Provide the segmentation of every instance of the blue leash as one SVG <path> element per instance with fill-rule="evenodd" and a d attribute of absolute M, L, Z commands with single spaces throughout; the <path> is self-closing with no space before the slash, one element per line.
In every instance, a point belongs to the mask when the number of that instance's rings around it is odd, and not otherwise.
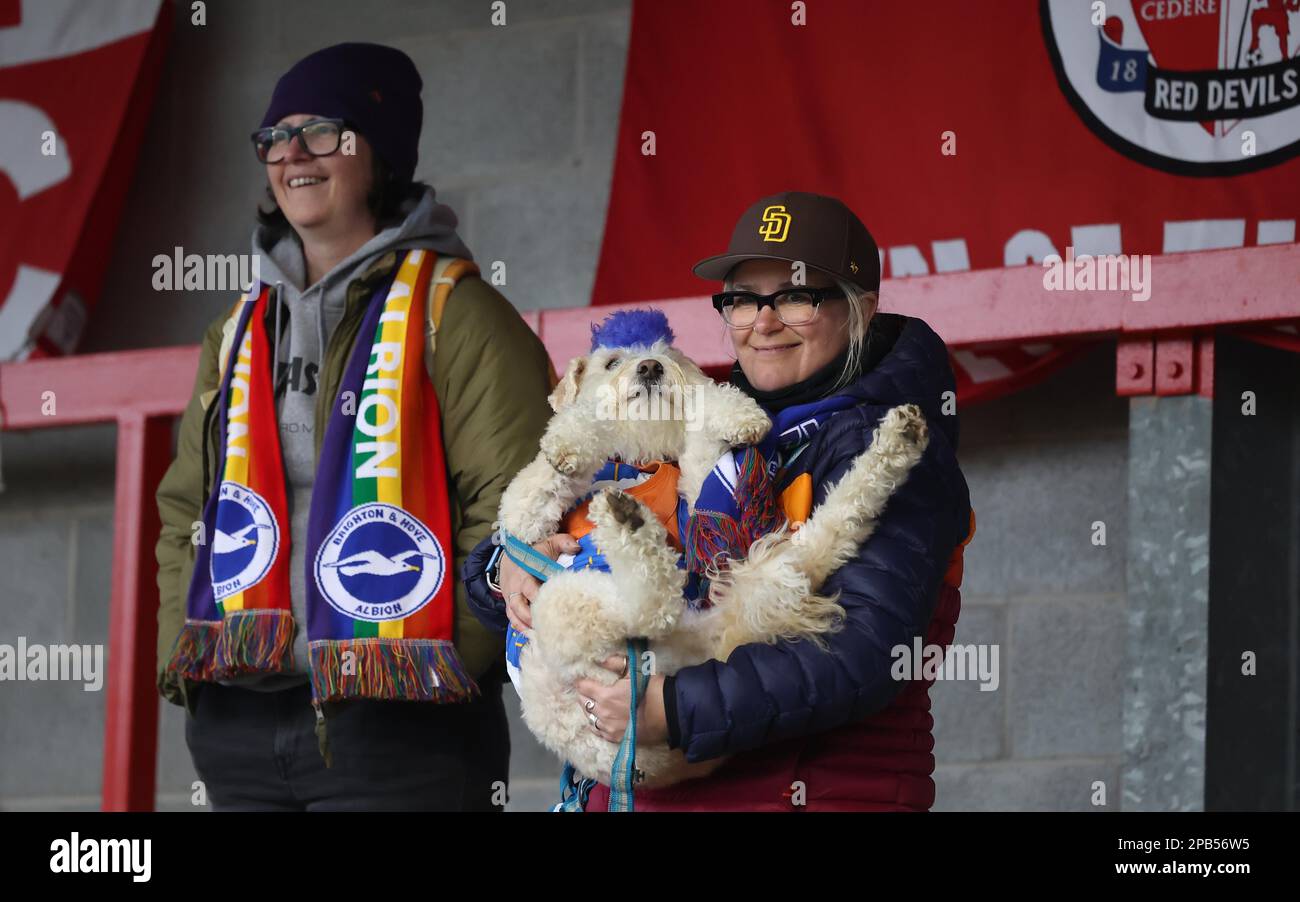
<path fill-rule="evenodd" d="M 613 812 L 634 811 L 634 788 L 641 775 L 635 768 L 637 724 L 637 714 L 640 698 L 644 696 L 650 678 L 639 665 L 648 644 L 645 639 L 630 639 L 627 643 L 627 656 L 631 694 L 629 723 L 622 738 L 612 769 L 608 811 Z"/>
<path fill-rule="evenodd" d="M 626 651 L 631 692 L 629 724 L 620 743 L 612 770 L 608 812 L 634 811 L 634 787 L 641 777 L 635 766 L 637 725 L 637 710 L 648 685 L 649 677 L 639 665 L 648 646 L 646 639 L 628 639 Z M 556 562 L 508 532 L 501 530 L 502 548 L 514 563 L 542 582 L 565 570 Z M 571 763 L 566 761 L 561 777 L 561 800 L 552 811 L 585 811 L 590 793 L 597 782 L 592 778 L 577 779 L 577 772 Z"/>
<path fill-rule="evenodd" d="M 585 812 L 589 795 L 596 784 L 595 780 L 590 778 L 578 779 L 576 770 L 572 764 L 566 761 L 561 776 L 561 801 L 550 810 L 554 812 Z"/>
<path fill-rule="evenodd" d="M 553 575 L 563 572 L 565 568 L 502 528 L 501 533 L 503 550 L 515 564 L 523 569 L 535 578 L 543 582 Z"/>

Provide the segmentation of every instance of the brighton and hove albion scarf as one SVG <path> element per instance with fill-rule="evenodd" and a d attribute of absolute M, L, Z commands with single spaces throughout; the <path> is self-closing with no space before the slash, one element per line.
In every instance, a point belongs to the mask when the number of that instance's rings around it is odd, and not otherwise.
<path fill-rule="evenodd" d="M 721 567 L 727 558 L 745 557 L 754 540 L 777 529 L 787 515 L 776 488 L 788 468 L 807 446 L 814 434 L 836 413 L 854 406 L 858 402 L 849 395 L 836 395 L 777 411 L 771 430 L 757 446 L 737 448 L 722 455 L 703 482 L 693 515 L 683 519 L 681 530 L 686 566 L 698 584 L 698 606 L 708 607 L 707 575 L 711 568 Z"/>
<path fill-rule="evenodd" d="M 318 701 L 355 697 L 456 702 L 475 696 L 479 688 L 464 670 L 452 642 L 455 605 L 448 564 L 453 545 L 438 402 L 424 364 L 426 299 L 437 255 L 413 249 L 370 301 L 339 387 L 320 452 L 308 522 L 307 629 L 313 697 Z M 217 400 L 222 439 L 217 481 L 202 517 L 208 540 L 200 545 L 188 598 L 187 619 L 169 666 L 185 677 L 210 681 L 240 674 L 291 670 L 294 623 L 290 606 L 286 494 L 272 387 L 270 351 L 263 323 L 270 295 L 265 287 L 241 300 L 231 357 Z M 457 275 L 476 271 L 472 264 L 456 260 L 457 272 L 440 278 L 433 304 L 443 304 Z"/>
<path fill-rule="evenodd" d="M 785 408 L 772 416 L 773 426 L 757 448 L 767 464 L 768 474 L 774 483 L 779 483 L 785 472 L 800 454 L 806 449 L 812 438 L 835 414 L 859 404 L 860 400 L 848 394 L 837 394 L 825 398 Z"/>

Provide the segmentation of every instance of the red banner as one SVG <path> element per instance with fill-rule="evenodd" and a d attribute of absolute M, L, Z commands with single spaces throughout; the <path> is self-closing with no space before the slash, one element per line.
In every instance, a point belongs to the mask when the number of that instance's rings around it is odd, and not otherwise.
<path fill-rule="evenodd" d="M 787 0 L 636 0 L 612 193 L 592 303 L 609 304 L 706 294 L 715 289 L 690 273 L 693 262 L 724 249 L 738 214 L 758 197 L 791 188 L 840 196 L 861 217 L 880 244 L 885 278 L 1038 263 L 1051 254 L 1149 254 L 1294 242 L 1300 190 L 1300 0 L 1045 0 L 1034 2 Z M 986 353 L 973 348 L 954 356 L 967 391 L 1049 368 L 1059 357 L 1051 344 Z"/>
<path fill-rule="evenodd" d="M 158 27 L 165 12 L 159 0 L 121 0 L 109 4 L 69 0 L 0 0 L 0 173 L 0 330 L 0 360 L 72 352 L 98 293 L 161 69 L 166 30 Z"/>

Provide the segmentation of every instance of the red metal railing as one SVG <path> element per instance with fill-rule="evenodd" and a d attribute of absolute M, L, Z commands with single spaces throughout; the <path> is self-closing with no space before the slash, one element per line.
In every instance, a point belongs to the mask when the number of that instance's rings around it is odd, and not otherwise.
<path fill-rule="evenodd" d="M 155 673 L 157 593 L 153 549 L 160 527 L 153 495 L 171 456 L 171 424 L 189 399 L 197 364 L 197 346 L 187 346 L 0 364 L 0 426 L 13 430 L 112 422 L 118 425 L 113 562 L 102 799 L 103 810 L 150 810 L 154 807 L 158 712 Z M 1209 392 L 1212 384 L 1213 327 L 1300 319 L 1300 244 L 1153 257 L 1151 299 L 1136 303 L 1126 291 L 1043 291 L 1043 269 L 1034 266 L 889 280 L 882 287 L 882 309 L 923 317 L 953 347 L 1107 336 L 1118 336 L 1117 389 L 1120 394 Z M 668 314 L 682 350 L 710 370 L 730 365 L 712 305 L 702 296 L 654 303 Z M 528 312 L 524 317 L 544 341 L 557 368 L 587 349 L 593 307 Z M 49 392 L 55 392 L 57 415 L 48 417 L 42 409 Z M 594 308 L 602 316 L 618 307 Z"/>

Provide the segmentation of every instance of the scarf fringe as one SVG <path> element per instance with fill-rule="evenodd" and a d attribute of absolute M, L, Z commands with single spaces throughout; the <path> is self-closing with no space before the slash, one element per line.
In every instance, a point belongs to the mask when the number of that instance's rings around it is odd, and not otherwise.
<path fill-rule="evenodd" d="M 745 556 L 754 541 L 778 528 L 785 519 L 779 504 L 775 488 L 767 472 L 767 461 L 757 450 L 750 448 L 744 452 L 738 471 L 736 495 L 741 512 L 740 526 L 743 545 L 738 556 Z"/>
<path fill-rule="evenodd" d="M 749 447 L 737 467 L 736 488 L 734 494 L 739 515 L 709 510 L 697 509 L 688 522 L 684 544 L 687 568 L 693 573 L 704 574 L 711 567 L 722 567 L 728 557 L 744 557 L 755 540 L 777 528 L 783 520 L 774 491 L 766 470 L 766 462 L 761 454 Z"/>
<path fill-rule="evenodd" d="M 168 669 L 195 681 L 213 681 L 240 674 L 288 671 L 293 669 L 292 652 L 294 622 L 290 611 L 281 609 L 249 609 L 232 612 L 222 621 L 187 621 L 178 637 Z"/>
<path fill-rule="evenodd" d="M 466 671 L 453 644 L 446 640 L 364 638 L 345 640 L 320 640 L 310 643 L 311 671 L 314 698 L 319 702 L 361 697 L 375 699 L 421 701 L 448 703 L 469 701 L 480 694 L 479 687 Z M 350 652 L 354 657 L 345 660 L 344 655 Z"/>
<path fill-rule="evenodd" d="M 215 653 L 222 626 L 220 622 L 187 620 L 178 636 L 168 667 L 168 671 L 196 681 L 214 681 L 218 676 L 215 666 Z"/>
<path fill-rule="evenodd" d="M 283 609 L 246 609 L 227 614 L 216 648 L 216 668 L 224 676 L 248 673 L 277 672 L 293 669 L 292 648 L 295 627 L 291 611 Z"/>

